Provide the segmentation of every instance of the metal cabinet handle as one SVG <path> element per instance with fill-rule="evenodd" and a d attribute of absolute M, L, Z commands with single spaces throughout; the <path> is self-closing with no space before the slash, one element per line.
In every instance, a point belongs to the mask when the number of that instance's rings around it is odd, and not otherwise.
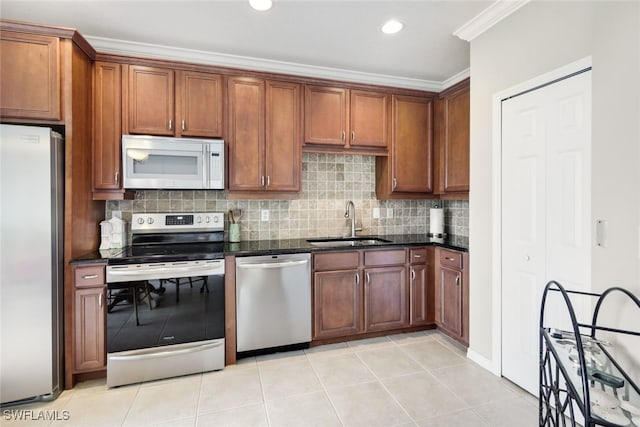
<path fill-rule="evenodd" d="M 344 131 L 342 131 L 341 137 L 342 141 L 345 141 L 346 139 L 346 132 Z"/>
<path fill-rule="evenodd" d="M 83 279 L 94 279 L 98 277 L 97 273 L 92 275 L 85 275 L 84 274 Z"/>
<path fill-rule="evenodd" d="M 359 285 L 360 282 L 359 275 L 357 272 L 355 276 L 356 281 L 356 285 Z"/>
<path fill-rule="evenodd" d="M 98 304 L 100 308 L 102 308 L 103 302 L 103 293 L 101 292 L 99 296 L 99 299 Z"/>
<path fill-rule="evenodd" d="M 173 124 L 171 119 L 169 119 L 169 121 L 168 126 L 169 130 L 173 130 Z"/>
<path fill-rule="evenodd" d="M 366 273 L 366 283 L 369 284 L 370 284 L 370 277 L 369 273 Z"/>
<path fill-rule="evenodd" d="M 352 131 L 351 138 L 352 141 L 355 141 L 355 131 Z"/>
<path fill-rule="evenodd" d="M 421 258 L 421 255 L 416 255 L 418 254 L 414 255 L 414 258 Z"/>
<path fill-rule="evenodd" d="M 119 185 L 119 171 L 116 171 L 115 174 L 115 184 L 118 185 Z"/>
<path fill-rule="evenodd" d="M 415 280 L 416 276 L 415 270 L 413 268 L 411 271 L 411 279 L 414 280 Z"/>
<path fill-rule="evenodd" d="M 261 186 L 263 186 L 264 188 L 265 182 L 265 177 L 263 176 L 261 176 Z"/>
<path fill-rule="evenodd" d="M 448 261 L 454 261 L 455 259 L 450 257 L 446 257 L 444 258 Z"/>
<path fill-rule="evenodd" d="M 460 284 L 460 275 L 459 275 L 457 276 L 456 277 L 456 281 L 455 279 L 456 286 L 459 286 Z"/>
<path fill-rule="evenodd" d="M 183 131 L 187 130 L 186 129 L 186 124 L 184 119 L 183 118 L 181 125 L 182 132 Z"/>
<path fill-rule="evenodd" d="M 267 176 L 267 184 L 266 184 L 268 188 L 271 184 L 270 183 L 270 176 Z"/>
<path fill-rule="evenodd" d="M 392 189 L 395 190 L 397 187 L 397 180 L 398 179 L 394 178 L 393 179 Z"/>

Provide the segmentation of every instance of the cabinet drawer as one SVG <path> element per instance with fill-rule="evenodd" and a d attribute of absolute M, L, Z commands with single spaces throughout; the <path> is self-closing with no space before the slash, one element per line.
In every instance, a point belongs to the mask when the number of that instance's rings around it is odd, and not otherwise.
<path fill-rule="evenodd" d="M 463 254 L 459 252 L 440 249 L 440 265 L 458 269 L 463 269 Z"/>
<path fill-rule="evenodd" d="M 80 288 L 85 287 L 91 287 L 100 286 L 104 285 L 105 281 L 105 265 L 95 265 L 97 266 L 80 267 L 75 269 L 75 286 Z"/>
<path fill-rule="evenodd" d="M 314 254 L 314 271 L 329 271 L 351 269 L 357 269 L 359 264 L 359 253 L 355 251 L 349 252 L 337 252 Z"/>
<path fill-rule="evenodd" d="M 427 249 L 425 248 L 417 248 L 413 249 L 408 250 L 410 254 L 410 258 L 409 262 L 413 264 L 414 263 L 423 263 L 427 262 Z"/>
<path fill-rule="evenodd" d="M 364 266 L 378 266 L 402 264 L 406 263 L 406 249 L 396 249 L 394 250 L 372 250 L 364 252 Z"/>

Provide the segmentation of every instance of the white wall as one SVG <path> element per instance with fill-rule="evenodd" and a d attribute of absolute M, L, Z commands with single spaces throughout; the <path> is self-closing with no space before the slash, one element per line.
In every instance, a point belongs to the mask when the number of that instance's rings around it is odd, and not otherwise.
<path fill-rule="evenodd" d="M 492 287 L 493 283 L 491 242 L 493 237 L 492 220 L 494 214 L 492 204 L 492 95 L 508 88 L 590 55 L 593 68 L 592 157 L 592 215 L 595 235 L 595 219 L 606 219 L 609 225 L 608 245 L 605 249 L 592 245 L 592 288 L 597 292 L 614 285 L 625 287 L 640 296 L 640 19 L 640 2 L 553 2 L 535 1 L 528 4 L 471 42 L 471 182 L 470 205 L 470 350 L 491 363 L 495 356 L 492 352 L 492 309 Z M 628 305 L 621 307 L 618 299 L 601 314 L 613 326 L 640 329 L 640 312 Z M 627 353 L 640 354 L 640 339 L 635 338 L 626 342 Z M 635 355 L 635 370 L 640 374 L 640 362 Z"/>

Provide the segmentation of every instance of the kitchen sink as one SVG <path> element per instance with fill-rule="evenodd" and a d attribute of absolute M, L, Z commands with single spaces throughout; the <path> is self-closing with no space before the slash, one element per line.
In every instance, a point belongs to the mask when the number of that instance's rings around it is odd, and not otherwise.
<path fill-rule="evenodd" d="M 360 246 L 375 245 L 385 243 L 389 243 L 391 241 L 375 237 L 343 237 L 341 238 L 327 238 L 311 239 L 307 239 L 307 242 L 313 246 L 322 247 L 335 247 L 356 246 Z"/>

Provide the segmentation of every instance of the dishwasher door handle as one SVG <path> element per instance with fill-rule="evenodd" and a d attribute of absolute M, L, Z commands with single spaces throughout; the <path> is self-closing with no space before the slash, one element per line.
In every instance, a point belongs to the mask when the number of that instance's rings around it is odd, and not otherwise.
<path fill-rule="evenodd" d="M 262 269 L 266 268 L 268 269 L 281 268 L 299 265 L 307 264 L 310 260 L 298 260 L 294 261 L 287 261 L 272 263 L 241 263 L 237 262 L 237 268 L 258 269 Z"/>

